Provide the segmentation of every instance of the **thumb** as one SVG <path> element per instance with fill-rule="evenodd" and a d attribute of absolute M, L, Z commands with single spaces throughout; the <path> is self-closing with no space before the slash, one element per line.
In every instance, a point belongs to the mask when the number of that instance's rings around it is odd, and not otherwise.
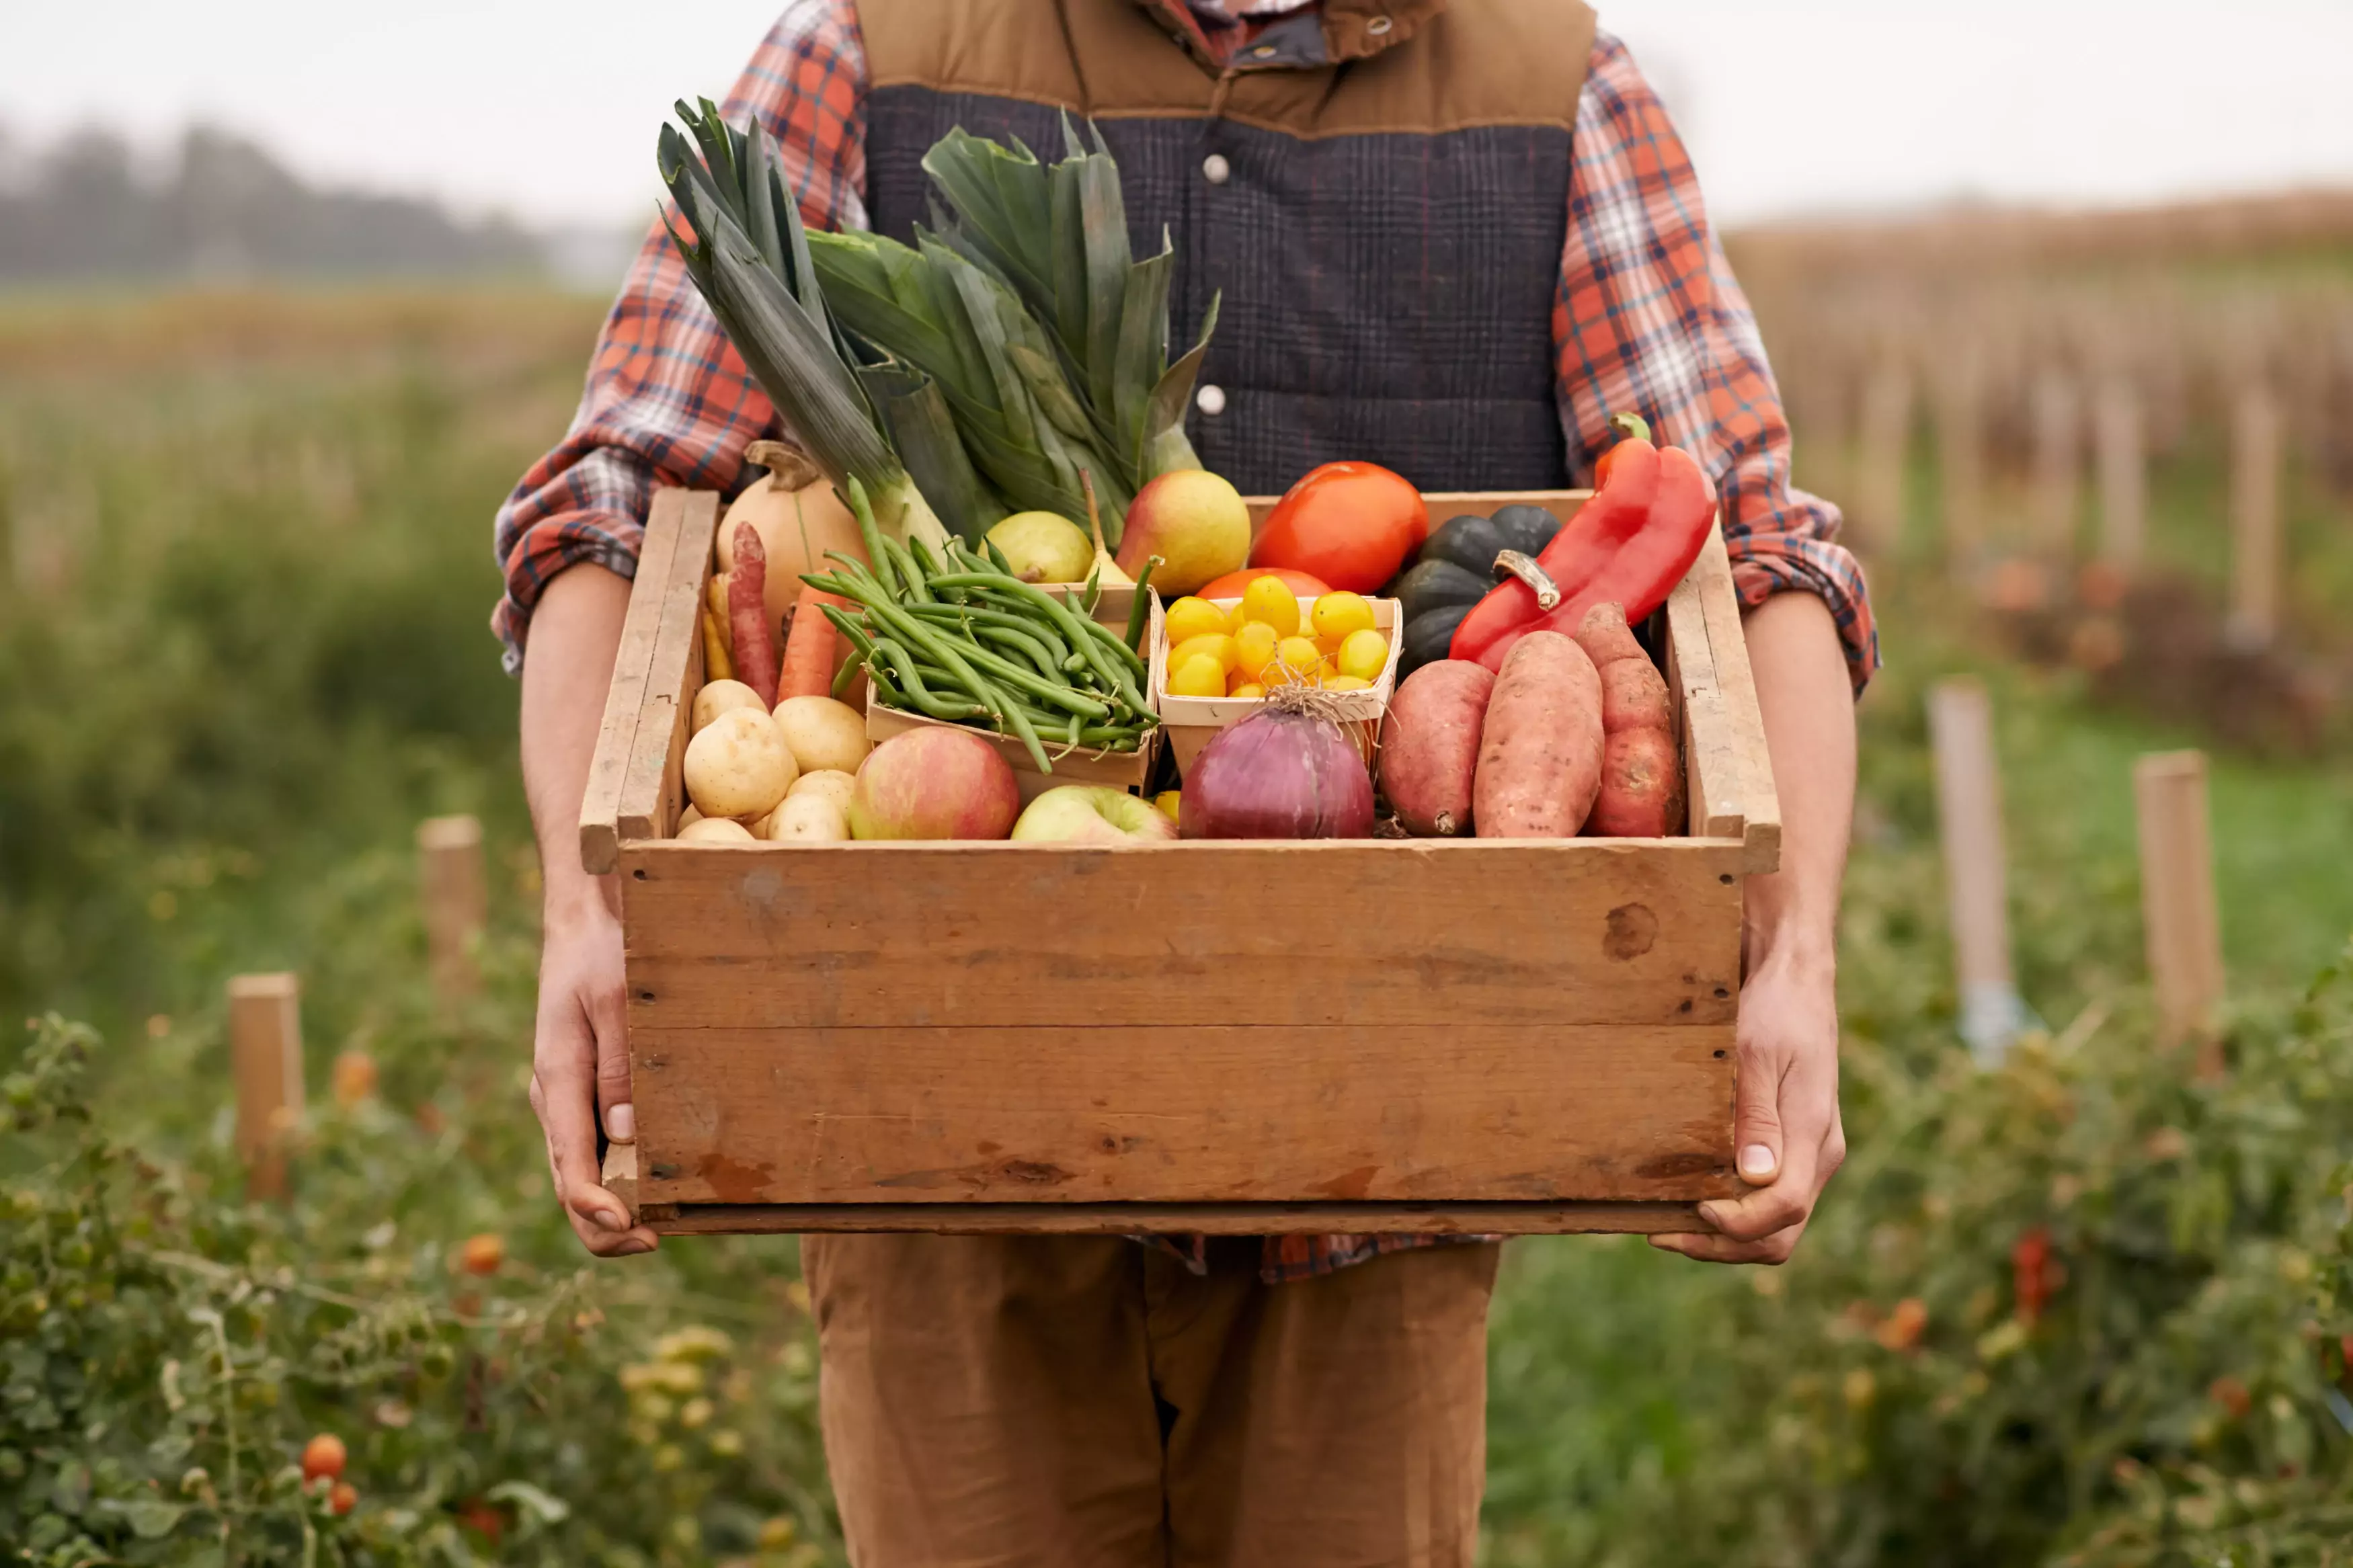
<path fill-rule="evenodd" d="M 625 1019 L 626 1005 L 621 986 L 599 987 L 588 1003 L 591 1028 L 596 1039 L 596 1094 L 602 1127 L 609 1142 L 626 1143 L 635 1142 L 630 1067 Z"/>
<path fill-rule="evenodd" d="M 1776 1179 L 1782 1166 L 1783 1131 L 1778 1114 L 1779 1074 L 1764 1068 L 1764 1064 L 1752 1062 L 1739 1074 L 1735 1126 L 1736 1158 L 1739 1177 L 1751 1187 L 1769 1186 Z"/>

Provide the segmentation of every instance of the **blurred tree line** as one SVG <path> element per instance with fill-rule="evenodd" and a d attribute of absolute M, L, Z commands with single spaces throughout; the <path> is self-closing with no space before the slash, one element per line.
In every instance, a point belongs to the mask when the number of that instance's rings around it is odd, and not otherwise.
<path fill-rule="evenodd" d="M 540 275 L 547 263 L 542 237 L 506 219 L 462 222 L 429 200 L 312 187 L 253 142 L 216 128 L 191 127 L 159 167 L 109 131 L 87 129 L 37 150 L 0 131 L 0 283 L 106 279 L 247 279 L 265 276 Z"/>

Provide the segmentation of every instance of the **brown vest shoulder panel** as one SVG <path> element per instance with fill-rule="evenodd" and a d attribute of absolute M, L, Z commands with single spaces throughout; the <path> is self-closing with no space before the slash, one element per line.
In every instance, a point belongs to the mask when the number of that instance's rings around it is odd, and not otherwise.
<path fill-rule="evenodd" d="M 1436 134 L 1481 126 L 1572 126 L 1594 43 L 1595 14 L 1580 0 L 1451 0 L 1404 40 L 1364 59 L 1314 69 L 1279 68 L 1235 72 L 1221 114 L 1234 122 L 1304 138 L 1379 132 Z M 913 86 L 1050 105 L 1102 119 L 1194 118 L 1208 114 L 1219 81 L 1132 0 L 857 0 L 873 88 Z"/>

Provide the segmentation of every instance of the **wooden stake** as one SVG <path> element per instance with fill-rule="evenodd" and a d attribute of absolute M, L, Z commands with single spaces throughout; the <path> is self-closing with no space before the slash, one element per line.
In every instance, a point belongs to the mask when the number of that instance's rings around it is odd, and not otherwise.
<path fill-rule="evenodd" d="M 2078 395 L 2073 382 L 2055 373 L 2042 376 L 2036 387 L 2033 406 L 2031 497 L 2029 509 L 2036 552 L 2061 563 L 2072 561 L 2075 553 L 2081 484 L 2081 414 Z"/>
<path fill-rule="evenodd" d="M 2200 1076 L 2217 1077 L 2223 1071 L 2217 1022 L 2225 982 L 2213 877 L 2205 755 L 2198 751 L 2146 754 L 2136 763 L 2135 774 L 2147 957 L 2158 1006 L 2160 1043 L 2168 1047 L 2195 1041 Z"/>
<path fill-rule="evenodd" d="M 2102 384 L 2094 421 L 2101 514 L 2100 558 L 2127 574 L 2137 570 L 2145 551 L 2147 489 L 2144 419 L 2140 398 L 2130 383 L 2116 379 Z"/>
<path fill-rule="evenodd" d="M 1901 365 L 1889 361 L 1874 371 L 1866 384 L 1860 423 L 1861 447 L 1854 483 L 1853 506 L 1859 526 L 1860 543 L 1881 555 L 1893 555 L 1901 542 L 1913 395 L 1909 375 Z"/>
<path fill-rule="evenodd" d="M 487 923 L 487 900 L 480 822 L 470 815 L 428 818 L 417 828 L 421 885 L 433 985 L 437 994 L 447 1001 L 471 994 L 479 988 L 480 977 L 472 946 Z"/>
<path fill-rule="evenodd" d="M 2241 395 L 2234 411 L 2231 483 L 2231 516 L 2232 537 L 2232 610 L 2227 628 L 2231 642 L 2242 648 L 2265 648 L 2276 639 L 2280 615 L 2282 416 L 2278 401 L 2267 386 L 2256 384 Z"/>
<path fill-rule="evenodd" d="M 1973 360 L 1957 362 L 1938 388 L 1936 409 L 1940 475 L 1940 500 L 1945 558 L 1948 569 L 1961 574 L 1974 570 L 1982 553 L 1984 527 L 1984 430 L 1980 404 L 1982 379 Z"/>
<path fill-rule="evenodd" d="M 1975 679 L 1957 678 L 1938 681 L 1929 692 L 1929 718 L 1936 762 L 1940 829 L 1948 885 L 1963 1037 L 1982 1060 L 1998 1061 L 2027 1019 L 2015 984 L 2007 921 L 2006 870 L 1998 771 L 1988 694 Z"/>
<path fill-rule="evenodd" d="M 227 986 L 233 1073 L 237 1096 L 236 1146 L 248 1171 L 248 1191 L 256 1197 L 282 1200 L 287 1189 L 283 1136 L 300 1117 L 303 1104 L 299 977 L 290 973 L 233 976 Z"/>

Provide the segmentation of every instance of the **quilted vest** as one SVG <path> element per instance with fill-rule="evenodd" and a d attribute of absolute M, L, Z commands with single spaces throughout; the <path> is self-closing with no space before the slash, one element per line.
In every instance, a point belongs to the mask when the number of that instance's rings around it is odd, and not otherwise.
<path fill-rule="evenodd" d="M 1371 459 L 1398 470 L 1425 490 L 1544 489 L 1567 482 L 1567 454 L 1555 388 L 1552 320 L 1568 214 L 1571 132 L 1593 43 L 1594 16 L 1576 0 L 1338 0 L 1275 26 L 1222 70 L 1204 58 L 1171 0 L 858 0 L 870 71 L 867 207 L 876 230 L 907 239 L 933 205 L 921 157 L 950 128 L 1022 142 L 1048 159 L 1060 155 L 1062 114 L 1092 118 L 1118 161 L 1135 253 L 1156 253 L 1165 231 L 1176 250 L 1171 353 L 1193 340 L 1213 295 L 1221 301 L 1189 432 L 1203 463 L 1250 494 L 1278 493 L 1311 467 L 1336 458 Z"/>

